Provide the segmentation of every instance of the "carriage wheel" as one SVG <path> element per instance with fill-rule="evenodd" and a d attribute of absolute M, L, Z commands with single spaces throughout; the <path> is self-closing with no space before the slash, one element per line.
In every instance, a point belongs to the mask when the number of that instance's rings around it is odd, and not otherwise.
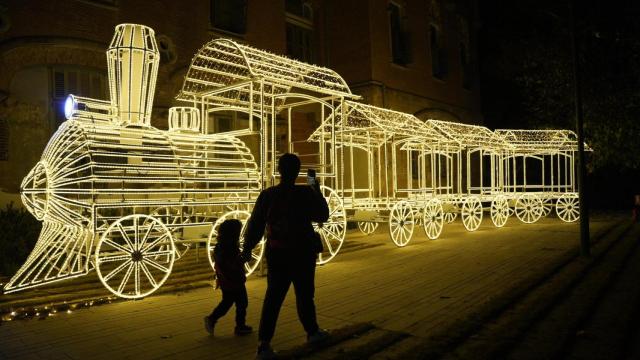
<path fill-rule="evenodd" d="M 177 260 L 184 256 L 191 247 L 191 243 L 182 242 L 178 240 L 182 237 L 181 231 L 182 229 L 175 226 L 188 223 L 190 218 L 183 216 L 181 209 L 178 207 L 172 207 L 166 206 L 155 209 L 151 214 L 153 217 L 159 219 L 172 233 L 175 242 L 176 260 Z"/>
<path fill-rule="evenodd" d="M 540 216 L 544 217 L 548 216 L 552 210 L 554 206 L 553 203 L 553 199 L 549 198 L 546 198 L 546 199 L 542 201 L 542 215 Z"/>
<path fill-rule="evenodd" d="M 334 190 L 326 186 L 321 186 L 322 193 L 328 204 L 329 210 L 329 217 L 327 221 L 323 223 L 313 223 L 314 230 L 319 234 L 323 242 L 323 251 L 318 254 L 316 264 L 325 264 L 335 257 L 339 251 L 344 241 L 346 234 L 346 214 L 342 200 Z"/>
<path fill-rule="evenodd" d="M 99 279 L 107 289 L 119 297 L 135 299 L 144 297 L 152 293 L 160 287 L 170 275 L 175 259 L 175 249 L 172 234 L 160 220 L 149 215 L 135 214 L 123 217 L 112 223 L 102 235 L 96 247 L 95 259 L 96 269 Z"/>
<path fill-rule="evenodd" d="M 574 222 L 578 220 L 580 216 L 579 198 L 577 194 L 564 194 L 557 200 L 556 207 L 556 212 L 558 216 L 562 221 L 569 222 Z"/>
<path fill-rule="evenodd" d="M 516 215 L 521 222 L 528 223 L 533 223 L 539 220 L 543 213 L 543 205 L 541 199 L 535 194 L 522 194 L 517 198 L 515 206 L 515 211 Z"/>
<path fill-rule="evenodd" d="M 410 240 L 412 236 L 415 222 L 411 205 L 405 201 L 400 201 L 395 204 L 391 210 L 389 218 L 389 231 L 392 239 L 395 244 L 400 247 L 406 246 Z"/>
<path fill-rule="evenodd" d="M 360 231 L 366 235 L 369 235 L 376 231 L 377 227 L 378 229 L 379 224 L 375 222 L 358 222 L 358 227 Z"/>
<path fill-rule="evenodd" d="M 431 198 L 427 203 L 424 209 L 423 216 L 423 224 L 424 230 L 429 239 L 433 240 L 438 238 L 442 232 L 444 221 L 444 217 L 442 204 L 440 200 L 435 198 Z"/>
<path fill-rule="evenodd" d="M 217 241 L 218 230 L 220 226 L 225 220 L 234 219 L 239 220 L 242 224 L 240 236 L 240 250 L 242 250 L 244 243 L 244 234 L 247 222 L 251 215 L 248 211 L 240 210 L 234 210 L 229 212 L 228 212 L 216 220 L 211 229 L 207 242 L 207 254 L 211 267 L 215 269 L 214 251 Z M 251 259 L 244 264 L 245 268 L 245 273 L 248 277 L 257 268 L 262 258 L 264 251 L 264 239 L 262 239 L 254 248 L 251 253 Z"/>
<path fill-rule="evenodd" d="M 444 219 L 446 223 L 452 223 L 457 217 L 457 213 L 453 213 L 449 212 L 444 214 Z"/>
<path fill-rule="evenodd" d="M 480 225 L 482 221 L 483 215 L 483 208 L 479 198 L 476 196 L 472 196 L 465 199 L 463 203 L 461 215 L 464 227 L 469 231 L 473 231 L 477 230 Z"/>
<path fill-rule="evenodd" d="M 503 195 L 497 195 L 493 200 L 491 204 L 491 218 L 493 223 L 495 227 L 503 227 L 506 223 L 510 214 L 507 198 Z"/>

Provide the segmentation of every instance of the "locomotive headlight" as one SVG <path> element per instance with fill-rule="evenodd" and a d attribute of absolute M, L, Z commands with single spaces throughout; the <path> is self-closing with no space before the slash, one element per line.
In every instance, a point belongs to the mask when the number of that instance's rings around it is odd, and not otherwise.
<path fill-rule="evenodd" d="M 73 115 L 74 112 L 77 108 L 77 102 L 74 96 L 73 95 L 69 95 L 66 99 L 65 101 L 64 108 L 65 117 L 66 119 L 70 119 Z"/>

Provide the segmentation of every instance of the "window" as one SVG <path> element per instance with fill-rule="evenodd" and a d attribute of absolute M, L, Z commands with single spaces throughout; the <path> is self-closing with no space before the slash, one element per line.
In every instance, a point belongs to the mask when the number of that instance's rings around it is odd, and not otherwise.
<path fill-rule="evenodd" d="M 64 104 L 66 97 L 70 94 L 98 99 L 108 99 L 107 92 L 107 82 L 106 73 L 99 71 L 74 67 L 61 67 L 52 69 L 52 105 L 54 110 L 56 126 L 66 119 L 64 115 Z"/>
<path fill-rule="evenodd" d="M 9 156 L 9 127 L 8 122 L 5 118 L 0 118 L 0 161 L 7 161 Z"/>
<path fill-rule="evenodd" d="M 239 34 L 244 34 L 246 30 L 246 16 L 247 0 L 210 0 L 210 22 L 214 28 Z"/>
<path fill-rule="evenodd" d="M 286 34 L 287 52 L 289 56 L 298 60 L 310 63 L 315 63 L 315 45 L 314 36 L 313 9 L 308 1 L 298 0 L 287 0 L 285 4 L 286 14 Z"/>
<path fill-rule="evenodd" d="M 392 57 L 393 62 L 400 65 L 407 65 L 410 61 L 408 31 L 405 31 L 402 16 L 402 10 L 400 6 L 394 3 L 389 3 L 388 11 L 389 15 L 389 21 L 390 37 Z"/>
<path fill-rule="evenodd" d="M 435 25 L 430 25 L 429 30 L 429 41 L 432 65 L 432 75 L 439 79 L 444 79 L 447 73 L 447 63 L 446 52 L 444 47 L 442 43 L 441 37 L 438 30 Z"/>
<path fill-rule="evenodd" d="M 462 42 L 460 45 L 460 58 L 461 70 L 462 84 L 465 89 L 470 89 L 471 85 L 472 77 L 470 71 L 470 65 L 469 56 L 466 45 Z"/>

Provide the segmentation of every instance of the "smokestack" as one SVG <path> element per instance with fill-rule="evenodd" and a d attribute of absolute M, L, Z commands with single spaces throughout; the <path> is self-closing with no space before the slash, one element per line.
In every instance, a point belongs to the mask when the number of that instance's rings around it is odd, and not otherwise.
<path fill-rule="evenodd" d="M 111 103 L 117 108 L 118 118 L 124 125 L 133 125 L 150 126 L 151 114 L 159 61 L 159 53 L 154 34 L 154 30 L 146 26 L 135 24 L 121 24 L 116 26 L 114 36 L 107 52 L 108 69 Z"/>

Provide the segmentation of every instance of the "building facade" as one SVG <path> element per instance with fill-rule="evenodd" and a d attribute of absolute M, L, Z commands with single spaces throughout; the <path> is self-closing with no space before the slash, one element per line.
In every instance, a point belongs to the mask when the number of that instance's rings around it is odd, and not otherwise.
<path fill-rule="evenodd" d="M 475 0 L 267 0 L 194 0 L 187 3 L 167 0 L 148 1 L 142 0 L 8 0 L 0 5 L 0 179 L 1 203 L 16 201 L 21 180 L 38 160 L 51 135 L 63 120 L 63 103 L 68 94 L 108 99 L 106 51 L 115 25 L 128 22 L 148 25 L 155 30 L 161 57 L 155 97 L 152 125 L 166 129 L 168 108 L 176 104 L 175 97 L 181 87 L 192 57 L 201 46 L 213 38 L 226 37 L 262 49 L 331 68 L 342 75 L 355 93 L 362 95 L 364 102 L 414 114 L 422 119 L 433 118 L 474 123 L 481 122 L 480 101 L 476 71 L 475 25 L 478 19 Z M 319 123 L 320 119 L 306 122 L 310 128 Z"/>

